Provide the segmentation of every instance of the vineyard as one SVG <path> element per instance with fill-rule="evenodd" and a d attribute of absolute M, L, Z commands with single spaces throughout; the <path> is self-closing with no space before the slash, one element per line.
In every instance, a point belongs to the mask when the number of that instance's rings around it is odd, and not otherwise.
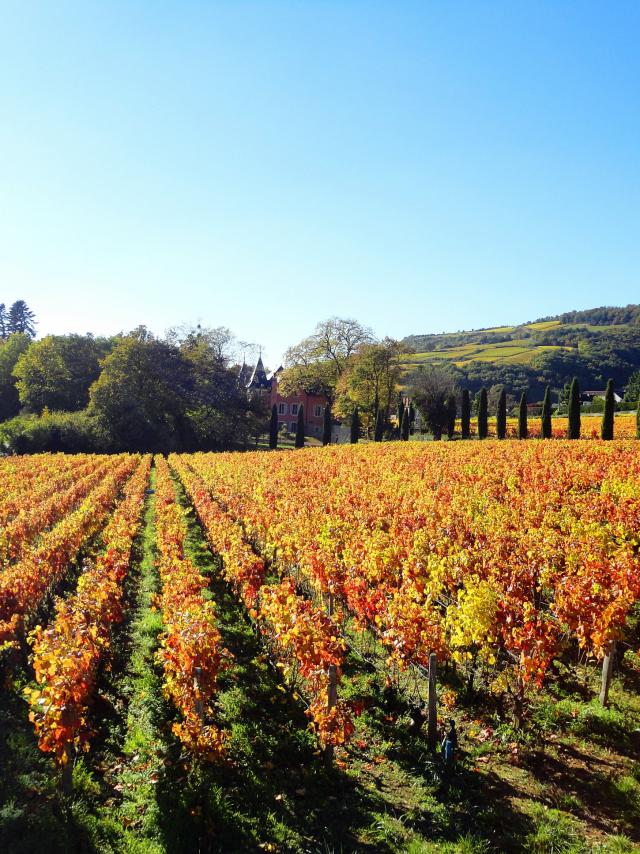
<path fill-rule="evenodd" d="M 0 460 L 0 622 L 1 718 L 0 845 L 12 851 L 511 851 L 633 852 L 640 841 L 640 454 L 633 438 L 612 441 L 385 443 L 274 453 L 11 457 Z M 460 749 L 455 769 L 444 767 L 438 744 L 450 719 L 459 727 Z"/>

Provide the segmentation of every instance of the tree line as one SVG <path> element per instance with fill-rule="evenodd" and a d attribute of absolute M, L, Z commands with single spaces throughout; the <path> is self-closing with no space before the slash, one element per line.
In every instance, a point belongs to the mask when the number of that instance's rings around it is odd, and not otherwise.
<path fill-rule="evenodd" d="M 48 335 L 35 341 L 35 316 L 21 300 L 4 314 L 13 318 L 0 344 L 0 446 L 5 452 L 66 451 L 123 451 L 219 450 L 246 447 L 266 432 L 272 447 L 278 444 L 278 412 L 269 413 L 263 397 L 248 392 L 238 380 L 238 344 L 227 328 L 176 327 L 160 339 L 144 327 L 108 338 L 89 335 Z M 486 436 L 487 412 L 496 412 L 498 437 L 506 432 L 506 409 L 516 403 L 503 384 L 480 388 L 473 401 L 470 387 L 461 388 L 455 370 L 425 363 L 406 375 L 400 365 L 404 345 L 392 338 L 376 339 L 370 330 L 353 319 L 333 318 L 319 323 L 313 333 L 288 350 L 278 390 L 285 396 L 302 390 L 327 396 L 323 442 L 330 443 L 334 421 L 342 422 L 345 440 L 356 441 L 363 436 L 376 440 L 407 439 L 414 429 L 418 412 L 425 429 L 437 439 L 455 434 L 457 417 L 461 417 L 461 437 L 469 437 L 471 409 L 477 410 L 479 438 Z M 519 436 L 527 435 L 526 391 L 521 392 L 519 406 Z M 545 397 L 542 436 L 550 429 L 551 395 L 548 386 Z M 295 445 L 304 445 L 304 409 L 299 408 Z M 626 393 L 640 397 L 640 371 L 630 383 Z M 568 385 L 561 398 L 569 408 L 572 391 Z M 609 406 L 609 391 L 602 409 Z"/>
<path fill-rule="evenodd" d="M 129 333 L 106 338 L 85 335 L 48 335 L 34 342 L 28 332 L 14 332 L 0 343 L 0 444 L 5 452 L 23 453 L 43 451 L 122 451 L 217 450 L 243 446 L 265 427 L 265 410 L 259 399 L 249 397 L 237 381 L 234 335 L 226 328 L 175 328 L 163 338 L 156 337 L 143 326 Z"/>

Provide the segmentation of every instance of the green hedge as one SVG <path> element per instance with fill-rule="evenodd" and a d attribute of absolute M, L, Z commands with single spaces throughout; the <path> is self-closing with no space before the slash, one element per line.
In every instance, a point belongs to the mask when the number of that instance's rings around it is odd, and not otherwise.
<path fill-rule="evenodd" d="M 41 415 L 21 415 L 0 424 L 0 452 L 7 454 L 23 454 L 43 452 L 102 452 L 111 450 L 108 436 L 101 430 L 97 420 L 84 412 L 46 412 Z"/>

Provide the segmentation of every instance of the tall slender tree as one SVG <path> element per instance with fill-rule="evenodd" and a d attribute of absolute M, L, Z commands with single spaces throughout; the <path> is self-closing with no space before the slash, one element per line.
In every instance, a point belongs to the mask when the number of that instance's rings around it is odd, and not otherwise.
<path fill-rule="evenodd" d="M 410 420 L 409 409 L 407 406 L 404 411 L 402 420 L 401 429 L 401 439 L 404 441 L 408 441 L 410 433 Z"/>
<path fill-rule="evenodd" d="M 453 438 L 455 431 L 455 427 L 457 412 L 457 406 L 455 394 L 450 394 L 447 400 L 448 417 L 447 426 L 447 435 L 450 440 Z"/>
<path fill-rule="evenodd" d="M 295 444 L 295 448 L 303 448 L 305 444 L 304 410 L 303 404 L 301 404 L 298 409 L 298 413 L 296 429 Z"/>
<path fill-rule="evenodd" d="M 270 420 L 269 435 L 269 445 L 270 449 L 276 449 L 278 442 L 278 413 L 276 403 L 272 407 Z"/>
<path fill-rule="evenodd" d="M 0 340 L 5 340 L 8 334 L 7 328 L 8 320 L 8 313 L 7 315 L 6 307 L 4 303 L 0 303 Z"/>
<path fill-rule="evenodd" d="M 613 380 L 609 379 L 606 386 L 604 410 L 601 425 L 601 438 L 604 440 L 612 440 L 614 435 L 614 415 L 615 405 Z"/>
<path fill-rule="evenodd" d="M 522 393 L 519 405 L 518 418 L 518 439 L 528 439 L 527 403 L 527 399 L 526 392 L 522 392 Z"/>
<path fill-rule="evenodd" d="M 636 413 L 636 438 L 640 440 L 640 399 L 639 397 Z"/>
<path fill-rule="evenodd" d="M 330 405 L 327 403 L 324 408 L 323 425 L 323 433 L 322 444 L 325 446 L 331 443 L 332 429 L 332 421 Z"/>
<path fill-rule="evenodd" d="M 479 394 L 478 415 L 478 435 L 479 439 L 485 439 L 488 434 L 488 410 L 487 389 L 482 387 Z"/>
<path fill-rule="evenodd" d="M 354 444 L 358 443 L 360 436 L 360 420 L 359 416 L 358 407 L 356 406 L 353 410 L 351 418 L 350 427 L 350 443 Z"/>
<path fill-rule="evenodd" d="M 581 426 L 580 421 L 580 390 L 577 377 L 573 377 L 569 392 L 568 415 L 568 424 L 567 437 L 570 439 L 579 439 Z"/>
<path fill-rule="evenodd" d="M 409 430 L 412 435 L 414 431 L 414 426 L 416 414 L 415 406 L 412 401 L 408 406 L 409 424 Z"/>
<path fill-rule="evenodd" d="M 506 408 L 506 391 L 503 387 L 497 400 L 496 419 L 496 433 L 498 439 L 504 439 L 506 436 L 506 423 L 507 419 Z"/>
<path fill-rule="evenodd" d="M 541 417 L 541 437 L 544 439 L 550 439 L 552 435 L 551 406 L 551 393 L 550 386 L 546 386 L 545 393 L 543 401 Z"/>
<path fill-rule="evenodd" d="M 404 413 L 405 407 L 405 403 L 401 396 L 399 396 L 397 408 L 397 413 L 398 429 L 400 435 L 402 426 L 402 421 Z"/>
<path fill-rule="evenodd" d="M 378 409 L 376 416 L 374 436 L 374 442 L 381 442 L 383 438 L 384 428 L 384 417 L 382 409 Z"/>
<path fill-rule="evenodd" d="M 31 338 L 35 338 L 35 316 L 34 312 L 30 310 L 27 304 L 24 300 L 18 300 L 12 304 L 9 310 L 7 323 L 6 325 L 8 334 L 20 333 L 29 335 Z"/>
<path fill-rule="evenodd" d="M 461 403 L 461 434 L 463 439 L 468 439 L 470 435 L 470 427 L 471 409 L 470 394 L 468 389 L 463 389 Z"/>

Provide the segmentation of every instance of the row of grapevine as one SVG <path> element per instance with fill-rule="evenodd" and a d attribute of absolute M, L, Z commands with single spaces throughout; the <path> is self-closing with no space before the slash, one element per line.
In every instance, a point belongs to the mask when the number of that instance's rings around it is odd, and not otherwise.
<path fill-rule="evenodd" d="M 12 471 L 10 478 L 7 463 L 14 458 L 5 459 L 0 462 L 0 488 L 2 492 L 2 499 L 0 503 L 0 525 L 4 526 L 21 513 L 25 513 L 28 509 L 67 487 L 72 482 L 91 472 L 96 467 L 95 458 L 83 455 L 73 457 L 61 458 L 46 458 L 46 464 L 34 464 L 33 469 L 27 469 L 18 476 Z"/>
<path fill-rule="evenodd" d="M 123 498 L 117 506 L 102 535 L 103 550 L 80 576 L 75 594 L 58 602 L 55 617 L 46 628 L 36 627 L 29 639 L 33 650 L 33 665 L 37 687 L 26 689 L 25 693 L 30 704 L 30 719 L 34 725 L 40 749 L 52 753 L 61 764 L 67 763 L 72 749 L 87 749 L 91 735 L 88 719 L 88 710 L 94 694 L 99 664 L 108 653 L 113 626 L 123 620 L 124 581 L 128 571 L 133 543 L 139 530 L 145 493 L 148 483 L 151 457 L 147 456 L 141 459 L 136 470 L 124 487 Z"/>
<path fill-rule="evenodd" d="M 97 465 L 91 465 L 87 472 L 78 471 L 61 483 L 56 483 L 57 489 L 50 484 L 46 495 L 39 501 L 33 496 L 28 496 L 20 513 L 7 524 L 0 534 L 0 570 L 10 563 L 17 560 L 27 552 L 34 539 L 48 530 L 76 507 L 102 479 L 109 468 L 109 461 L 103 461 Z"/>
<path fill-rule="evenodd" d="M 277 582 L 267 583 L 265 564 L 245 540 L 242 530 L 211 496 L 199 477 L 190 467 L 184 457 L 170 455 L 170 464 L 177 473 L 193 503 L 213 551 L 222 557 L 222 573 L 242 599 L 274 652 L 286 677 L 300 676 L 303 681 L 303 690 L 310 703 L 307 712 L 323 747 L 346 743 L 353 731 L 352 713 L 348 703 L 338 698 L 337 693 L 346 647 L 338 622 L 323 610 L 298 593 L 291 578 L 285 576 Z"/>
<path fill-rule="evenodd" d="M 0 647 L 14 644 L 23 634 L 25 619 L 37 611 L 47 594 L 53 590 L 66 573 L 69 564 L 103 527 L 116 502 L 121 488 L 138 464 L 138 458 L 130 455 L 110 457 L 108 472 L 102 480 L 79 506 L 42 537 L 36 548 L 0 574 Z"/>
<path fill-rule="evenodd" d="M 164 625 L 160 655 L 165 677 L 165 691 L 181 714 L 182 720 L 173 727 L 175 733 L 189 750 L 213 759 L 223 752 L 225 733 L 211 721 L 220 671 L 228 654 L 222 645 L 216 622 L 215 603 L 205 595 L 207 580 L 185 553 L 187 526 L 183 510 L 177 502 L 176 491 L 167 462 L 163 457 L 156 457 L 157 478 L 156 482 L 158 565 L 161 584 L 160 602 Z"/>

